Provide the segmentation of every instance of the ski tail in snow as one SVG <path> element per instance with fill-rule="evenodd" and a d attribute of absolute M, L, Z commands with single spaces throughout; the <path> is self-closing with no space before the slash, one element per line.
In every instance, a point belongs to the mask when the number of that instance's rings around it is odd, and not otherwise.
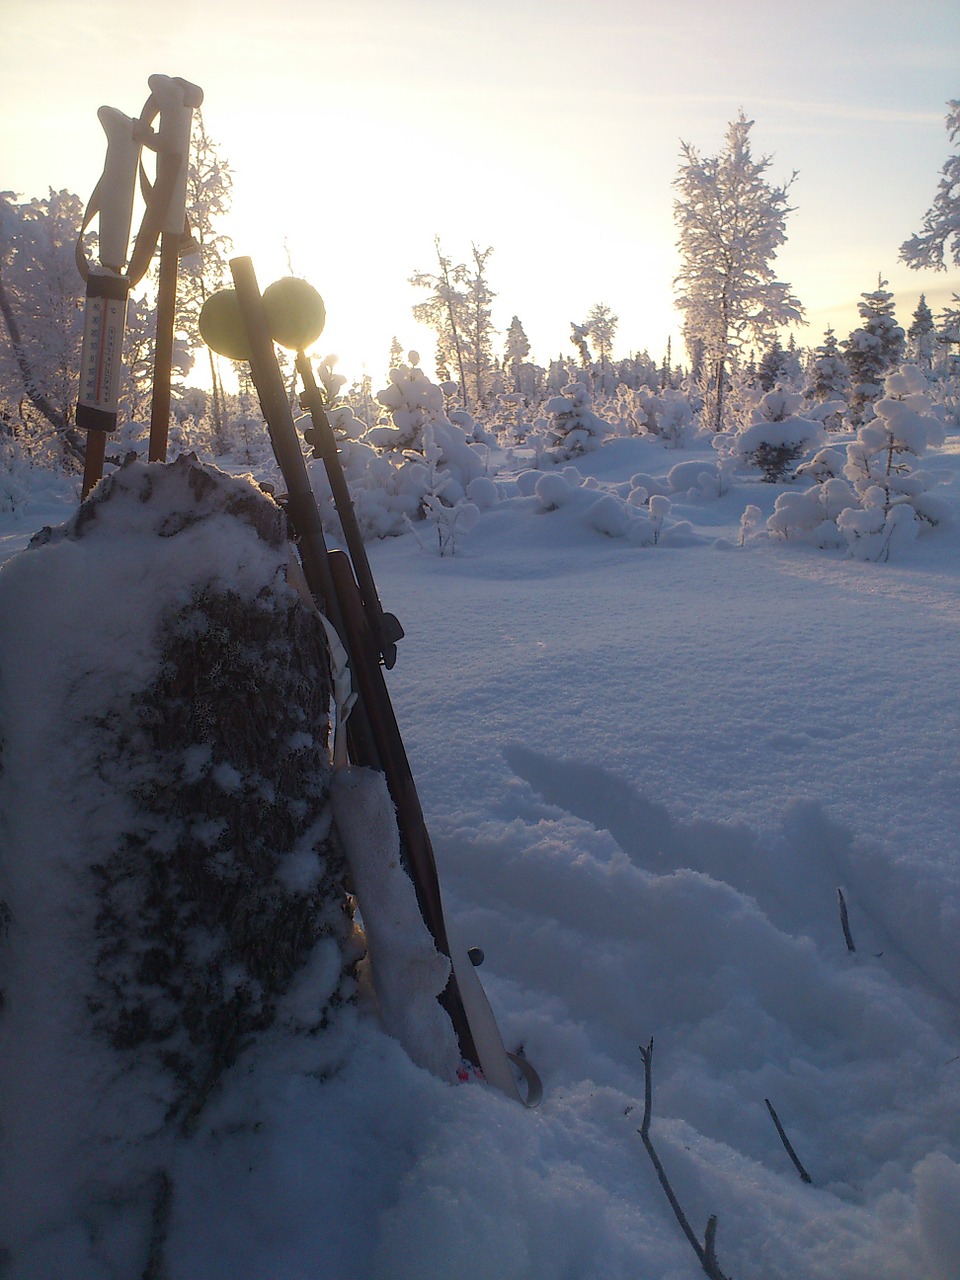
<path fill-rule="evenodd" d="M 450 960 L 450 975 L 439 999 L 453 1026 L 461 1054 L 485 1080 L 516 1100 L 533 1107 L 543 1094 L 538 1077 L 525 1059 L 507 1053 L 485 994 L 465 948 L 451 940 L 443 909 L 435 858 L 414 781 L 380 665 L 392 665 L 393 653 L 371 626 L 370 605 L 376 595 L 364 553 L 358 584 L 354 565 L 346 552 L 328 551 L 257 281 L 250 258 L 235 258 L 230 263 L 247 357 L 276 458 L 288 490 L 286 506 L 308 587 L 316 603 L 337 632 L 348 656 L 356 702 L 346 723 L 349 762 L 382 772 L 395 812 L 403 864 L 414 885 L 419 910 L 439 952 Z M 324 449 L 324 462 L 344 483 L 331 486 L 335 494 L 346 488 L 335 447 Z M 354 512 L 338 504 L 341 522 L 346 531 Z M 386 639 L 391 644 L 403 634 L 398 623 Z M 522 1094 L 518 1078 L 527 1082 Z"/>

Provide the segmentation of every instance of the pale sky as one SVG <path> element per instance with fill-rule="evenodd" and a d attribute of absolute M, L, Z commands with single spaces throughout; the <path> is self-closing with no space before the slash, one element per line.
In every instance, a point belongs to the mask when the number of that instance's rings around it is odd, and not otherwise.
<path fill-rule="evenodd" d="M 413 271 L 432 269 L 435 234 L 454 261 L 467 261 L 472 243 L 495 248 L 488 265 L 500 331 L 518 314 L 540 363 L 572 351 L 569 326 L 602 301 L 619 317 L 615 356 L 646 348 L 658 360 L 672 334 L 675 358 L 683 357 L 671 283 L 679 267 L 672 209 L 681 138 L 706 155 L 721 150 L 726 125 L 742 107 L 751 120 L 754 155 L 771 154 L 770 180 L 779 183 L 798 170 L 778 272 L 805 304 L 809 325 L 796 334 L 803 345 L 817 345 L 829 323 L 842 339 L 857 324 L 856 301 L 883 275 L 897 294 L 899 320 L 906 327 L 922 290 L 936 313 L 960 287 L 960 273 L 912 272 L 898 261 L 899 245 L 919 228 L 951 146 L 944 124 L 947 100 L 960 97 L 960 3 L 956 0 L 796 0 L 789 8 L 773 0 L 321 0 L 83 0 L 0 0 L 0 186 L 26 198 L 64 187 L 87 199 L 101 171 L 105 140 L 95 113 L 103 103 L 138 116 L 153 72 L 182 77 L 203 87 L 205 125 L 234 169 L 233 237 L 236 253 L 252 256 L 262 287 L 287 271 L 285 252 L 326 298 L 329 324 L 317 350 L 339 352 L 342 372 L 357 376 L 364 360 L 375 381 L 383 380 L 391 337 L 420 348 L 432 374 L 433 349 L 411 320 L 410 306 L 424 295 L 406 283 Z"/>

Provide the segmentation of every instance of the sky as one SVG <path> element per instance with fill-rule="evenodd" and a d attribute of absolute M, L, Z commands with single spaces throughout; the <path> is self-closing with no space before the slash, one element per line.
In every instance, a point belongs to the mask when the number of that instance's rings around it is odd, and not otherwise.
<path fill-rule="evenodd" d="M 35 0 L 29 5 L 0 0 L 5 62 L 0 84 L 0 187 L 27 198 L 65 187 L 87 199 L 102 169 L 105 140 L 95 112 L 103 103 L 138 116 L 153 72 L 185 78 L 203 88 L 205 126 L 234 170 L 233 210 L 226 226 L 238 254 L 251 256 L 262 286 L 292 270 L 310 279 L 326 299 L 328 323 L 318 348 L 339 353 L 344 374 L 384 377 L 392 337 L 433 365 L 431 339 L 412 321 L 411 306 L 425 295 L 408 283 L 413 272 L 433 269 L 435 236 L 456 263 L 489 246 L 494 323 L 502 335 L 517 314 L 539 363 L 572 352 L 569 326 L 602 301 L 620 318 L 613 354 L 645 350 L 660 360 L 671 337 L 675 360 L 683 352 L 672 283 L 679 266 L 672 206 L 682 140 L 708 156 L 721 151 L 726 125 L 742 109 L 751 120 L 754 156 L 770 155 L 769 181 L 779 185 L 796 172 L 785 244 L 775 266 L 807 309 L 798 342 L 816 346 L 828 324 L 842 337 L 858 324 L 856 302 L 882 276 L 896 293 L 899 320 L 907 325 L 922 291 L 936 314 L 960 288 L 960 273 L 913 272 L 897 260 L 900 243 L 920 228 L 951 146 L 944 124 L 948 100 L 960 97 L 960 8 L 955 1 L 800 0 L 788 10 L 765 0 L 593 0 L 484 1 L 292 0 L 272 7 L 261 0 L 126 0 Z"/>

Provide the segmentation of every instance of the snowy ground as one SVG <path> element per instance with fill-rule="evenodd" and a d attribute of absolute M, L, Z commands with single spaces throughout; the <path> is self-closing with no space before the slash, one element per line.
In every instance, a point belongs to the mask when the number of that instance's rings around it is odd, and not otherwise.
<path fill-rule="evenodd" d="M 732 1280 L 953 1280 L 960 1276 L 960 621 L 960 480 L 943 487 L 955 519 L 879 565 L 761 536 L 736 545 L 747 501 L 769 514 L 779 488 L 742 477 L 724 498 L 674 501 L 672 517 L 690 520 L 696 536 L 680 546 L 637 547 L 594 531 L 585 513 L 601 493 L 583 487 L 560 510 L 546 511 L 509 481 L 523 460 L 500 458 L 502 497 L 448 557 L 430 555 L 409 535 L 370 547 L 382 598 L 407 630 L 389 682 L 436 849 L 448 912 L 487 956 L 481 973 L 510 1048 L 521 1045 L 545 1080 L 540 1108 L 526 1112 L 480 1084 L 452 1086 L 415 1067 L 364 1013 L 342 1022 L 339 1069 L 324 1083 L 268 1054 L 250 1067 L 177 1160 L 167 1263 L 173 1280 L 689 1280 L 701 1273 L 640 1143 L 644 1071 L 638 1046 L 655 1038 L 653 1139 L 696 1232 L 716 1213 L 718 1262 Z M 604 490 L 642 472 L 662 476 L 679 458 L 652 441 L 615 439 L 577 465 Z M 73 507 L 44 492 L 0 528 L 1 554 L 13 553 L 40 524 L 66 519 Z M 774 1129 L 764 1099 L 773 1103 L 812 1181 L 802 1183 Z M 956 435 L 927 466 L 960 470 Z M 9 1274 L 46 1278 L 41 1249 Z M 844 943 L 837 889 L 844 890 L 855 953 Z M 76 1280 L 115 1274 L 85 1263 Z"/>

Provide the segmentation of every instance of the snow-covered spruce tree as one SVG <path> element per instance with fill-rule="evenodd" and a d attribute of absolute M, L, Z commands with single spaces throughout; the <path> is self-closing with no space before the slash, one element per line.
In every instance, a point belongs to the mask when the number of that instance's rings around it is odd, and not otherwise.
<path fill-rule="evenodd" d="M 719 451 L 732 455 L 739 464 L 758 468 L 766 482 L 778 483 L 788 479 L 794 464 L 810 450 L 820 436 L 820 425 L 798 414 L 803 404 L 803 394 L 779 388 L 763 395 L 758 404 L 751 412 L 748 424 L 729 439 Z M 717 438 L 718 448 L 724 442 Z"/>
<path fill-rule="evenodd" d="M 793 177 L 781 186 L 773 186 L 765 179 L 771 157 L 752 158 L 749 134 L 753 124 L 742 111 L 728 127 L 725 150 L 715 157 L 702 157 L 691 144 L 682 143 L 682 164 L 674 185 L 678 194 L 673 205 L 682 265 L 675 281 L 677 304 L 684 314 L 683 334 L 692 362 L 702 350 L 708 421 L 715 431 L 722 430 L 728 364 L 746 342 L 763 343 L 781 326 L 802 321 L 802 307 L 788 285 L 776 279 L 772 264 L 779 248 L 786 242 L 785 221 L 790 210 L 787 201 Z"/>
<path fill-rule="evenodd" d="M 812 399 L 820 404 L 835 400 L 845 400 L 849 391 L 850 381 L 849 369 L 832 327 L 827 327 L 822 343 L 814 349 L 809 369 L 809 382 L 808 391 Z"/>
<path fill-rule="evenodd" d="M 515 315 L 512 319 L 507 331 L 504 352 L 504 363 L 509 371 L 512 382 L 512 388 L 515 393 L 523 393 L 522 378 L 523 364 L 530 352 L 530 344 L 519 318 Z"/>
<path fill-rule="evenodd" d="M 183 457 L 166 468 L 132 463 L 109 475 L 66 526 L 42 532 L 0 575 L 0 731 L 2 735 L 0 893 L 10 913 L 0 953 L 0 1105 L 5 1149 L 0 1174 L 0 1237 L 22 1275 L 142 1275 L 159 1239 L 164 1198 L 176 1193 L 177 1147 L 205 1124 L 215 1099 L 232 1100 L 233 1119 L 255 1128 L 269 1086 L 254 1064 L 276 1051 L 319 1079 L 337 1057 L 326 1034 L 352 997 L 355 955 L 343 857 L 332 820 L 328 724 L 331 687 L 324 625 L 286 581 L 287 547 L 281 511 L 255 487 Z M 36 664 L 34 652 L 54 652 L 67 632 L 71 651 L 62 664 Z M 16 1187 L 29 1170 L 29 1195 Z"/>
<path fill-rule="evenodd" d="M 802 365 L 794 336 L 791 334 L 786 349 L 781 345 L 779 335 L 775 335 L 770 345 L 762 355 L 757 368 L 756 378 L 762 390 L 769 391 L 780 385 L 798 387 L 802 379 Z"/>
<path fill-rule="evenodd" d="M 872 416 L 872 402 L 881 393 L 884 376 L 899 364 L 903 356 L 905 344 L 904 331 L 897 323 L 894 313 L 894 295 L 886 289 L 887 282 L 879 276 L 876 290 L 863 294 L 857 309 L 864 323 L 842 344 L 853 384 L 850 405 L 851 417 L 856 425 Z"/>
<path fill-rule="evenodd" d="M 781 345 L 779 334 L 775 334 L 771 343 L 761 356 L 757 371 L 758 382 L 764 392 L 772 391 L 777 385 L 785 381 L 788 364 L 788 354 Z"/>
<path fill-rule="evenodd" d="M 591 410 L 589 388 L 581 382 L 573 382 L 564 387 L 561 395 L 551 398 L 544 407 L 548 416 L 545 430 L 550 455 L 557 461 L 566 461 L 598 448 L 605 438 L 613 433 L 614 428 Z"/>
<path fill-rule="evenodd" d="M 925 294 L 921 293 L 917 308 L 914 312 L 911 323 L 906 333 L 907 343 L 907 358 L 919 367 L 926 370 L 931 370 L 938 342 L 933 315 L 926 301 Z"/>
<path fill-rule="evenodd" d="M 900 258 L 915 269 L 930 268 L 937 270 L 946 270 L 945 256 L 950 256 L 954 266 L 960 266 L 960 150 L 946 160 L 941 170 L 941 177 L 933 203 L 924 217 L 923 230 L 903 243 L 900 249 Z M 945 123 L 951 142 L 960 144 L 960 100 L 950 100 Z"/>

